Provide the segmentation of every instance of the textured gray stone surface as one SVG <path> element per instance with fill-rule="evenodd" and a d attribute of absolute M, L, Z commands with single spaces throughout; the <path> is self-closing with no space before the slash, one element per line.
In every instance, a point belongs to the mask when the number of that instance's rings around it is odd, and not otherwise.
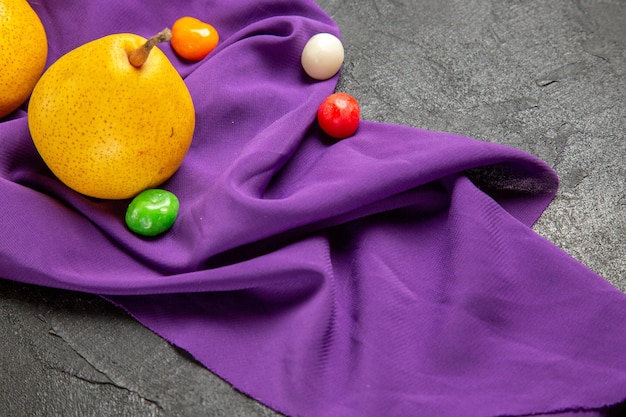
<path fill-rule="evenodd" d="M 626 1 L 615 0 L 490 1 L 486 0 L 319 0 L 320 4 L 335 18 L 343 32 L 347 60 L 338 88 L 360 99 L 363 118 L 461 134 L 479 139 L 512 145 L 539 156 L 556 169 L 562 181 L 558 195 L 534 229 L 607 279 L 618 288 L 626 292 L 626 41 Z M 0 416 L 271 416 L 276 414 L 238 393 L 180 351 L 148 331 L 118 309 L 93 296 L 0 281 Z"/>

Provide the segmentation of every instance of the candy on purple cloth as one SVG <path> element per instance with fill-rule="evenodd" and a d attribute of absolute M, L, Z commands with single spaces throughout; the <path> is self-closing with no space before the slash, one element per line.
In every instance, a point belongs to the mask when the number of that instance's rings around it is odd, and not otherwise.
<path fill-rule="evenodd" d="M 211 22 L 220 28 L 220 49 L 199 63 L 179 60 L 168 45 L 162 46 L 186 81 L 198 113 L 194 142 L 181 168 L 166 185 L 182 202 L 175 227 L 157 240 L 139 238 L 126 230 L 120 203 L 89 199 L 68 189 L 48 172 L 32 144 L 24 112 L 0 123 L 1 152 L 0 165 L 0 275 L 6 279 L 98 294 L 119 306 L 157 334 L 185 350 L 237 388 L 284 414 L 304 417 L 509 416 L 594 411 L 626 399 L 626 296 L 530 228 L 554 196 L 558 180 L 548 164 L 521 150 L 462 136 L 362 120 L 353 139 L 328 145 L 314 126 L 317 107 L 336 87 L 335 81 L 311 82 L 299 64 L 303 45 L 316 33 L 339 33 L 336 23 L 311 0 L 234 0 L 210 3 Z M 152 34 L 188 10 L 207 10 L 207 1 L 153 1 L 149 7 L 139 0 L 48 0 L 32 4 L 46 27 L 50 44 L 50 61 L 87 40 L 118 31 Z"/>
<path fill-rule="evenodd" d="M 342 42 L 335 36 L 329 33 L 320 33 L 313 36 L 307 42 L 302 52 L 301 61 L 303 67 L 306 73 L 311 77 L 317 80 L 326 80 L 334 76 L 339 70 L 343 64 L 344 60 L 344 50 Z"/>

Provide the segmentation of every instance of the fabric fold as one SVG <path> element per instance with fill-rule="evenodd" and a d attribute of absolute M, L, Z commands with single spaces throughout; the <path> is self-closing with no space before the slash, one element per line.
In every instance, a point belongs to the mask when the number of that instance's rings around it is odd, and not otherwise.
<path fill-rule="evenodd" d="M 187 1 L 184 5 L 165 2 L 146 8 L 143 1 L 52 1 L 33 5 L 45 25 L 51 46 L 49 64 L 77 45 L 108 33 L 132 31 L 148 37 L 185 13 L 211 22 L 221 34 L 220 46 L 201 63 L 180 61 L 168 45 L 161 46 L 184 78 L 195 103 L 197 124 L 192 146 L 180 170 L 162 186 L 178 195 L 182 208 L 174 228 L 158 239 L 144 239 L 129 233 L 122 220 L 128 202 L 89 199 L 66 188 L 45 168 L 30 139 L 25 106 L 0 122 L 0 212 L 4 220 L 0 232 L 0 277 L 23 282 L 98 294 L 128 312 L 146 327 L 183 349 L 240 390 L 276 410 L 291 416 L 461 416 L 473 417 L 595 413 L 626 400 L 626 296 L 530 228 L 553 198 L 559 179 L 545 162 L 517 149 L 446 133 L 363 120 L 355 136 L 339 142 L 330 141 L 316 125 L 315 112 L 322 100 L 335 89 L 338 76 L 323 82 L 310 80 L 301 69 L 299 55 L 308 38 L 322 31 L 341 36 L 338 26 L 313 1 Z"/>

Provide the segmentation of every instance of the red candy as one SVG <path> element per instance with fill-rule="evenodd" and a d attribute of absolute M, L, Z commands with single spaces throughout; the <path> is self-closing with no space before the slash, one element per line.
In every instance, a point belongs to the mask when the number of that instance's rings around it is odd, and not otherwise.
<path fill-rule="evenodd" d="M 317 115 L 319 125 L 324 132 L 335 139 L 341 139 L 346 138 L 354 134 L 359 126 L 360 118 L 360 107 L 358 101 L 353 97 L 347 93 L 339 92 L 330 95 L 324 100 L 318 109 Z"/>

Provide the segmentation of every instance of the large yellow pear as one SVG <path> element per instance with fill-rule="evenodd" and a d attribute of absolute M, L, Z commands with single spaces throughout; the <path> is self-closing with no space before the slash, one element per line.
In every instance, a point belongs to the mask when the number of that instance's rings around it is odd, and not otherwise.
<path fill-rule="evenodd" d="M 0 0 L 0 117 L 4 117 L 15 110 L 27 99 L 45 67 L 48 49 L 46 33 L 38 16 L 26 0 Z"/>
<path fill-rule="evenodd" d="M 172 176 L 180 166 L 190 146 L 195 125 L 195 112 L 190 94 L 182 78 L 162 51 L 153 46 L 156 38 L 147 39 L 133 34 L 114 34 L 87 43 L 65 54 L 48 68 L 33 90 L 28 109 L 28 122 L 33 141 L 42 158 L 54 174 L 69 187 L 88 196 L 104 199 L 129 199 L 147 188 L 156 187 Z M 129 58 L 135 51 L 144 52 L 145 61 L 137 67 L 131 63 Z"/>

